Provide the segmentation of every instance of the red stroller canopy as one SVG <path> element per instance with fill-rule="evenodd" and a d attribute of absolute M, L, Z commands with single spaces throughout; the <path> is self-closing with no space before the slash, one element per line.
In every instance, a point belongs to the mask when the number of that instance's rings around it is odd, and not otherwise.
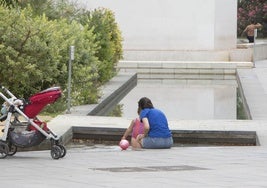
<path fill-rule="evenodd" d="M 48 104 L 54 103 L 61 95 L 61 91 L 60 87 L 52 87 L 35 94 L 29 98 L 29 104 L 25 106 L 24 112 L 29 118 L 33 118 L 36 117 L 37 114 Z"/>

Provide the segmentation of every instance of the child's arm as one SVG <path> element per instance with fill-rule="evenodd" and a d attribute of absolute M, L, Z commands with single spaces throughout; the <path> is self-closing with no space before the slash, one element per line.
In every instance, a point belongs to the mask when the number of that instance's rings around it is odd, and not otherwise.
<path fill-rule="evenodd" d="M 124 134 L 121 139 L 126 139 L 128 136 L 129 135 L 132 133 L 133 128 L 135 121 L 136 120 L 132 120 L 129 127 L 127 128 Z"/>

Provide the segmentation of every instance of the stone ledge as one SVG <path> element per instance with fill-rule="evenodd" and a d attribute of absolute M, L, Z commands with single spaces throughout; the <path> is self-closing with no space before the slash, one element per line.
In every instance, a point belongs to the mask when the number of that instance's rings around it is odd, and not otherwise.
<path fill-rule="evenodd" d="M 134 50 L 124 49 L 124 60 L 137 60 L 135 61 L 144 60 L 151 61 L 149 60 L 174 61 L 200 61 L 198 60 L 218 62 L 223 61 L 230 62 L 241 61 L 253 61 L 253 57 L 254 49 L 253 51 L 254 44 L 247 43 L 237 44 L 236 48 L 232 49 L 224 50 L 196 50 L 152 50 Z M 267 42 L 263 41 L 256 41 L 255 54 L 255 61 L 266 59 L 267 57 L 266 48 L 267 50 Z"/>
<path fill-rule="evenodd" d="M 231 60 L 235 61 L 238 60 L 245 61 L 243 60 L 250 61 L 257 61 L 267 59 L 267 52 L 266 54 L 267 48 L 267 42 L 263 41 L 257 41 L 257 39 L 254 47 L 254 43 L 247 43 L 237 44 L 237 49 L 231 51 L 230 54 Z"/>
<path fill-rule="evenodd" d="M 257 146 L 257 136 L 255 131 L 218 131 L 212 130 L 214 131 L 206 130 L 172 130 L 173 137 L 174 141 L 174 145 L 179 145 L 183 144 L 190 145 L 219 145 L 226 146 L 224 145 L 247 146 Z M 76 126 L 78 127 L 73 127 L 73 139 L 84 139 L 94 143 L 118 143 L 126 129 L 122 128 L 116 128 L 82 127 Z M 130 137 L 127 138 L 130 139 Z"/>
<path fill-rule="evenodd" d="M 122 72 L 136 72 L 138 75 L 138 80 L 151 79 L 156 80 L 164 80 L 162 79 L 170 80 L 174 79 L 181 80 L 224 80 L 231 79 L 235 80 L 236 72 L 237 69 L 250 69 L 254 66 L 252 62 L 215 62 L 193 61 L 186 61 L 188 62 L 180 61 L 120 61 L 117 67 Z"/>
<path fill-rule="evenodd" d="M 132 90 L 137 84 L 137 75 L 136 73 L 134 74 L 125 74 L 127 75 L 120 74 L 120 76 L 116 76 L 112 79 L 103 87 L 102 91 L 104 94 L 101 98 L 98 103 L 92 110 L 86 114 L 89 115 L 97 115 L 101 116 L 108 114 L 108 112 L 112 110 L 114 106 L 116 106 L 120 100 Z M 124 75 L 123 79 L 120 77 Z"/>
<path fill-rule="evenodd" d="M 266 121 L 264 120 L 211 120 L 181 120 L 169 119 L 169 126 L 171 130 L 193 130 L 204 131 L 208 130 L 215 131 L 227 131 L 225 132 L 234 131 L 249 131 L 256 132 L 258 139 L 258 143 L 262 146 L 267 147 L 267 140 L 266 133 L 267 135 Z M 52 119 L 48 124 L 49 128 L 62 137 L 62 140 L 66 141 L 70 141 L 72 138 L 72 127 L 88 127 L 124 129 L 125 130 L 133 119 L 118 117 L 94 116 L 87 116 L 83 115 L 75 116 L 68 114 L 60 115 Z M 63 143 L 66 144 L 66 142 Z"/>
<path fill-rule="evenodd" d="M 214 74 L 216 75 L 208 74 L 151 74 L 147 73 L 149 74 L 138 74 L 138 81 L 145 79 L 157 80 L 161 79 L 162 80 L 174 80 L 172 79 L 181 80 L 234 80 L 236 79 L 235 74 L 232 74 L 228 76 L 224 74 Z"/>
<path fill-rule="evenodd" d="M 142 68 L 157 69 L 190 69 L 188 68 L 195 69 L 203 69 L 201 68 L 208 69 L 219 69 L 217 68 L 224 69 L 246 68 L 252 68 L 254 63 L 250 62 L 246 62 L 246 61 L 242 62 L 216 61 L 120 61 L 118 65 L 117 64 L 117 68 L 122 69 L 138 69 Z"/>
<path fill-rule="evenodd" d="M 208 87 L 218 85 L 216 86 L 223 85 L 221 86 L 228 85 L 232 85 L 236 87 L 238 86 L 236 80 L 231 79 L 223 80 L 203 80 L 185 79 L 148 79 L 140 79 L 139 78 L 138 83 L 143 84 L 157 84 L 162 85 L 160 84 L 169 85 L 188 85 L 186 86 L 202 85 L 202 87 Z"/>
<path fill-rule="evenodd" d="M 182 146 L 186 145 L 201 146 L 206 145 L 213 146 L 211 145 L 222 146 L 255 146 L 259 145 L 257 136 L 256 131 L 241 131 L 203 130 L 171 130 L 172 132 L 174 142 L 174 146 Z M 85 140 L 85 142 L 96 144 L 115 144 L 117 145 L 120 140 L 126 129 L 126 128 L 97 127 L 88 127 L 72 126 L 62 135 L 60 140 L 63 145 L 66 145 L 76 139 L 79 140 Z M 51 146 L 50 140 L 45 140 L 39 145 L 34 147 L 24 148 L 17 148 L 21 151 L 26 151 L 49 150 Z M 130 135 L 127 139 L 130 141 Z"/>
<path fill-rule="evenodd" d="M 144 49 L 136 50 L 124 49 L 124 56 L 125 60 L 168 60 L 173 61 L 171 60 L 188 61 L 197 61 L 201 59 L 201 60 L 206 61 L 229 61 L 229 51 L 227 50 L 223 50 L 219 51 L 215 50 L 148 50 Z"/>
<path fill-rule="evenodd" d="M 130 72 L 124 73 L 120 72 L 101 88 L 102 97 L 99 100 L 97 104 L 92 104 L 77 106 L 72 106 L 70 115 L 95 115 L 102 116 L 107 114 L 117 105 L 119 101 L 133 89 L 137 84 L 137 73 L 135 72 Z"/>

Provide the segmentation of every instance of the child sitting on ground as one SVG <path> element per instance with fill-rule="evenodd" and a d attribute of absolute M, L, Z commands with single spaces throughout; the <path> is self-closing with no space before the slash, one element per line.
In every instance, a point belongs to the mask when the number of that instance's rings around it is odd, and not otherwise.
<path fill-rule="evenodd" d="M 144 126 L 142 122 L 141 122 L 139 117 L 137 117 L 137 118 L 131 121 L 130 125 L 125 132 L 122 138 L 121 139 L 121 140 L 126 139 L 127 139 L 127 138 L 131 133 L 131 145 L 133 149 L 137 148 L 141 148 L 141 146 L 137 141 L 137 139 L 136 139 L 139 134 L 143 134 L 144 132 Z M 138 107 L 138 115 L 139 115 L 141 110 Z"/>

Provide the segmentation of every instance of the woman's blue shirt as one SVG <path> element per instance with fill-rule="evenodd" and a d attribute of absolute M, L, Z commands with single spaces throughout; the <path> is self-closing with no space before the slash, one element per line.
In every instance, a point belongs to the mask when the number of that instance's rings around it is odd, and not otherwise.
<path fill-rule="evenodd" d="M 140 114 L 140 119 L 147 118 L 149 123 L 150 127 L 148 134 L 149 137 L 159 137 L 164 138 L 171 137 L 172 135 L 170 130 L 168 126 L 168 122 L 166 117 L 164 113 L 161 111 L 157 109 L 153 108 L 146 108 L 142 110 Z"/>

